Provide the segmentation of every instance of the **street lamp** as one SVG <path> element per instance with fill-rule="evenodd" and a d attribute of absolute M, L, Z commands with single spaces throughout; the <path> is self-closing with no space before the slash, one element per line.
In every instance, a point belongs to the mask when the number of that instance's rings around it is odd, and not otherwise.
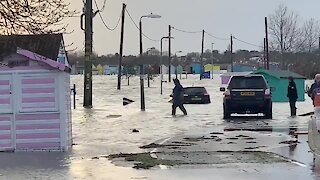
<path fill-rule="evenodd" d="M 141 61 L 140 70 L 140 87 L 141 103 L 141 110 L 144 111 L 145 111 L 145 104 L 144 87 L 144 78 L 143 80 L 144 75 L 143 64 Z M 139 24 L 140 40 L 140 57 L 141 59 L 143 54 L 142 39 L 142 19 L 145 18 L 161 18 L 161 16 L 159 15 L 154 14 L 150 13 L 152 14 L 141 16 L 140 19 Z"/>
<path fill-rule="evenodd" d="M 162 37 L 160 43 L 161 41 L 160 48 L 160 66 L 161 80 L 161 84 L 160 88 L 161 86 L 161 91 L 160 93 L 162 96 L 163 92 L 163 81 L 164 83 L 163 78 L 163 69 L 162 64 L 163 66 L 162 57 L 162 43 L 163 39 L 173 39 L 173 37 L 167 36 L 166 37 Z"/>
<path fill-rule="evenodd" d="M 148 72 L 147 76 L 148 80 L 147 85 L 148 83 L 148 87 L 150 87 L 150 64 L 148 64 Z M 148 48 L 147 51 L 147 56 L 149 56 L 149 51 L 156 49 L 153 47 L 152 48 Z"/>
<path fill-rule="evenodd" d="M 177 74 L 177 69 L 178 65 L 176 65 L 175 69 L 175 73 L 176 79 L 178 79 Z M 178 53 L 182 53 L 182 51 L 176 51 L 175 54 L 175 58 L 177 59 L 177 55 L 176 54 Z"/>
<path fill-rule="evenodd" d="M 214 67 L 213 63 L 214 59 L 213 54 L 213 47 L 214 43 L 211 43 L 211 57 L 212 55 L 211 59 L 212 57 L 211 61 L 212 73 L 212 77 L 211 77 L 213 80 L 213 65 Z"/>

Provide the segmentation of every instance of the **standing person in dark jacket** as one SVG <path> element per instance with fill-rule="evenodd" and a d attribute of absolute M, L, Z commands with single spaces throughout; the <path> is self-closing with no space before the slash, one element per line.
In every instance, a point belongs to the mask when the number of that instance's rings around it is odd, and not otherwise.
<path fill-rule="evenodd" d="M 175 115 L 176 113 L 176 108 L 179 107 L 180 109 L 184 114 L 185 115 L 187 115 L 187 112 L 183 105 L 184 101 L 184 90 L 178 79 L 174 79 L 173 81 L 175 85 L 174 89 L 173 90 L 173 100 L 172 111 L 172 115 Z"/>
<path fill-rule="evenodd" d="M 314 95 L 314 90 L 317 88 L 319 88 L 320 78 L 320 74 L 316 74 L 314 79 L 314 83 L 313 83 L 308 91 L 308 96 L 312 99 L 313 103 L 314 106 L 314 98 L 313 93 Z"/>
<path fill-rule="evenodd" d="M 290 108 L 291 112 L 291 116 L 296 116 L 296 102 L 298 98 L 296 85 L 294 81 L 293 77 L 289 77 L 289 82 L 288 87 L 287 96 L 289 99 Z"/>

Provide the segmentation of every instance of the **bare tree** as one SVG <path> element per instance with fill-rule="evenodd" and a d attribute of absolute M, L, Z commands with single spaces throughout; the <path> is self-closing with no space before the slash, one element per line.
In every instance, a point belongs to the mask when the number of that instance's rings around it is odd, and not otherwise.
<path fill-rule="evenodd" d="M 299 16 L 295 12 L 289 11 L 287 7 L 283 5 L 280 5 L 275 11 L 273 15 L 269 16 L 270 21 L 269 28 L 270 38 L 270 42 L 272 50 L 276 50 L 281 52 L 282 56 L 282 68 L 285 68 L 286 66 L 284 59 L 284 55 L 286 52 L 290 52 L 295 51 L 300 45 L 301 47 L 301 31 L 299 27 L 298 26 L 298 22 Z"/>
<path fill-rule="evenodd" d="M 0 0 L 0 34 L 16 34 L 18 33 L 31 34 L 48 33 L 65 32 L 67 25 L 62 24 L 62 21 L 67 17 L 74 16 L 77 12 L 69 10 L 69 4 L 62 0 Z"/>
<path fill-rule="evenodd" d="M 319 22 L 316 20 L 312 18 L 311 19 L 305 22 L 303 28 L 302 27 L 303 33 L 303 37 L 302 35 L 303 41 L 302 40 L 303 44 L 302 50 L 310 53 L 311 52 L 316 49 L 319 36 L 320 29 Z"/>

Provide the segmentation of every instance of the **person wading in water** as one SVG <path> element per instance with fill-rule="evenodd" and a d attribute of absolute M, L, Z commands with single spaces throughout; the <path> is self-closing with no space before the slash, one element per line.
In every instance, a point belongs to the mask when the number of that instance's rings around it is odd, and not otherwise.
<path fill-rule="evenodd" d="M 172 111 L 172 115 L 175 116 L 176 114 L 176 108 L 179 107 L 180 109 L 184 114 L 185 115 L 187 115 L 187 112 L 184 106 L 183 107 L 184 99 L 184 90 L 178 79 L 174 79 L 173 81 L 175 85 L 174 89 L 173 90 L 173 100 Z"/>

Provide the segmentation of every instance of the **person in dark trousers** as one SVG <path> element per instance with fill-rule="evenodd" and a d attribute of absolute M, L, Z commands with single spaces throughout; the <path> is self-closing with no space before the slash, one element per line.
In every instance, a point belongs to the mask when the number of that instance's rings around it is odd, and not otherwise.
<path fill-rule="evenodd" d="M 289 97 L 289 102 L 290 106 L 291 116 L 296 116 L 296 102 L 298 98 L 296 85 L 294 81 L 293 77 L 289 77 L 288 79 L 289 79 L 288 89 L 287 94 L 288 99 Z"/>
<path fill-rule="evenodd" d="M 178 79 L 174 79 L 173 81 L 175 85 L 175 86 L 173 90 L 173 100 L 172 111 L 172 115 L 175 116 L 176 114 L 176 108 L 179 107 L 180 109 L 184 114 L 185 115 L 187 115 L 187 112 L 183 105 L 184 101 L 184 90 Z"/>
<path fill-rule="evenodd" d="M 320 74 L 316 74 L 314 80 L 314 82 L 311 86 L 308 91 L 308 96 L 312 99 L 313 103 L 314 106 L 314 90 L 317 88 L 319 88 L 320 76 Z"/>

